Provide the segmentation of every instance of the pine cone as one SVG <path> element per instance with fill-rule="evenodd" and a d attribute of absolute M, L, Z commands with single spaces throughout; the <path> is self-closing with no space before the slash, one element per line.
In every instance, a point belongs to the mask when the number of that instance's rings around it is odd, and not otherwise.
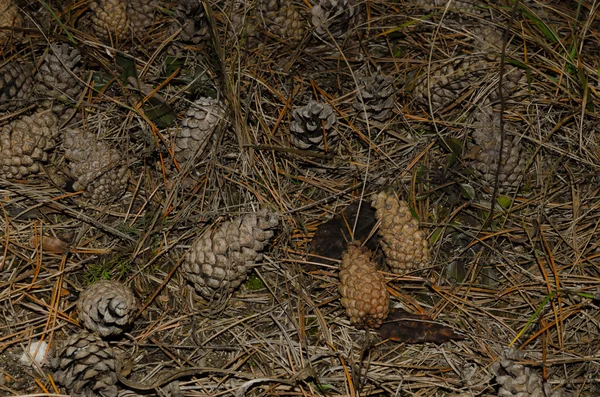
<path fill-rule="evenodd" d="M 499 386 L 498 397 L 562 397 L 562 389 L 553 391 L 551 385 L 543 382 L 541 376 L 530 368 L 514 362 L 521 359 L 525 356 L 523 352 L 508 349 L 503 352 L 499 362 L 495 362 L 491 367 L 492 371 L 496 376 L 496 380 Z"/>
<path fill-rule="evenodd" d="M 73 397 L 92 397 L 96 396 L 111 397 L 116 397 L 118 393 L 116 384 L 117 380 L 115 369 L 115 356 L 109 345 L 97 336 L 86 331 L 82 331 L 70 336 L 51 363 L 54 371 L 54 380 L 65 387 Z"/>
<path fill-rule="evenodd" d="M 55 140 L 58 136 L 57 118 L 49 111 L 37 112 L 31 116 L 24 116 L 1 127 L 0 128 L 0 149 L 2 156 L 0 156 L 0 177 L 8 179 L 22 179 L 39 172 L 41 163 L 47 162 L 49 150 L 55 147 Z"/>
<path fill-rule="evenodd" d="M 235 290 L 243 281 L 246 277 L 248 267 L 263 257 L 259 253 L 266 245 L 274 233 L 271 229 L 275 228 L 278 224 L 278 218 L 275 214 L 262 211 L 261 212 L 244 215 L 233 220 L 225 222 L 212 234 L 205 235 L 193 245 L 187 255 L 181 268 L 186 279 L 192 283 L 198 293 L 207 299 L 212 299 L 221 294 L 227 295 Z"/>
<path fill-rule="evenodd" d="M 46 56 L 36 75 L 37 84 L 36 89 L 39 94 L 59 99 L 61 101 L 73 101 L 77 98 L 81 91 L 82 87 L 79 82 L 73 75 L 77 76 L 80 70 L 79 65 L 81 61 L 81 55 L 79 50 L 64 43 L 62 44 L 55 44 L 51 46 Z"/>
<path fill-rule="evenodd" d="M 490 108 L 486 108 L 486 110 L 477 112 L 475 116 L 476 121 L 474 125 L 473 139 L 477 145 L 473 150 L 474 161 L 470 164 L 484 180 L 492 186 L 495 182 L 500 150 L 500 114 L 495 112 Z M 505 122 L 505 137 L 502 149 L 502 166 L 500 170 L 499 179 L 500 186 L 505 190 L 518 187 L 519 179 L 524 172 L 526 165 L 526 159 L 522 157 L 520 145 L 517 138 L 509 136 L 510 129 L 510 123 Z"/>
<path fill-rule="evenodd" d="M 223 106 L 218 100 L 210 98 L 200 98 L 194 102 L 186 112 L 182 123 L 183 127 L 176 132 L 174 152 L 178 162 L 183 163 L 192 160 L 203 151 L 209 142 L 213 133 L 225 116 L 225 111 Z"/>
<path fill-rule="evenodd" d="M 202 4 L 196 0 L 181 0 L 176 3 L 174 10 L 176 23 L 173 23 L 171 30 L 171 34 L 180 27 L 183 29 L 177 39 L 185 42 L 190 42 L 196 44 L 210 39 L 210 32 Z"/>
<path fill-rule="evenodd" d="M 369 249 L 355 243 L 349 245 L 346 252 L 342 256 L 339 271 L 341 302 L 352 324 L 360 328 L 379 328 L 388 315 L 390 298 L 383 275 L 378 271 Z"/>
<path fill-rule="evenodd" d="M 418 221 L 413 218 L 407 203 L 398 199 L 395 195 L 381 192 L 374 197 L 372 205 L 376 210 L 376 217 L 381 223 L 379 230 L 382 248 L 386 258 L 386 263 L 394 273 L 401 274 L 411 271 L 419 270 L 427 266 L 429 259 L 427 239 L 424 233 L 419 230 Z"/>
<path fill-rule="evenodd" d="M 106 143 L 98 141 L 93 134 L 76 130 L 66 130 L 63 134 L 63 147 L 66 159 L 69 163 L 69 171 L 72 177 L 76 179 L 73 185 L 74 190 L 84 190 L 84 197 L 90 198 L 93 203 L 100 204 L 108 203 L 118 200 L 125 192 L 128 180 L 128 169 L 121 156 L 116 150 L 110 148 Z"/>
<path fill-rule="evenodd" d="M 365 110 L 369 118 L 380 122 L 384 122 L 390 119 L 393 115 L 393 110 L 396 98 L 393 77 L 382 75 L 379 70 L 373 77 L 366 77 L 362 79 L 360 90 L 361 101 L 358 96 L 353 102 L 353 106 L 358 112 L 359 117 L 363 118 Z"/>
<path fill-rule="evenodd" d="M 476 52 L 481 52 L 489 62 L 499 60 L 503 47 L 503 35 L 501 31 L 492 26 L 476 26 L 471 31 L 473 39 L 473 47 Z"/>
<path fill-rule="evenodd" d="M 133 33 L 136 37 L 144 37 L 147 33 L 147 29 L 153 24 L 155 11 L 156 11 L 155 0 L 127 0 L 126 5 L 126 15 Z"/>
<path fill-rule="evenodd" d="M 320 37 L 327 39 L 330 34 L 336 39 L 341 38 L 346 36 L 350 30 L 350 26 L 356 24 L 358 12 L 358 5 L 356 5 L 354 0 L 320 0 L 318 4 L 312 7 L 311 11 L 312 17 L 312 23 L 315 27 L 315 33 Z"/>
<path fill-rule="evenodd" d="M 132 291 L 126 286 L 118 281 L 106 280 L 101 280 L 91 285 L 82 292 L 77 303 L 79 318 L 83 326 L 92 331 L 97 332 L 103 337 L 119 335 L 131 325 L 137 308 L 137 301 Z"/>
<path fill-rule="evenodd" d="M 13 0 L 0 0 L 0 28 L 20 28 L 23 24 L 23 19 L 19 9 L 16 5 Z M 20 32 L 2 29 L 0 32 L 0 45 L 6 44 L 14 36 L 21 36 Z"/>
<path fill-rule="evenodd" d="M 115 41 L 119 39 L 122 41 L 128 39 L 129 35 L 129 21 L 127 17 L 126 2 L 123 0 L 97 0 L 90 3 L 89 7 L 92 12 L 91 18 L 92 28 L 95 34 L 107 42 L 111 40 Z"/>
<path fill-rule="evenodd" d="M 298 44 L 303 38 L 305 29 L 305 25 L 299 12 L 290 0 L 282 0 L 281 2 L 276 0 L 268 0 L 264 10 L 265 16 L 265 21 L 266 29 L 274 36 L 280 40 L 292 45 Z"/>
<path fill-rule="evenodd" d="M 0 112 L 7 111 L 11 112 L 25 106 L 30 99 L 33 86 L 33 82 L 32 77 L 33 73 L 31 67 L 12 61 L 0 67 Z"/>
<path fill-rule="evenodd" d="M 429 78 L 427 76 L 427 67 L 422 68 L 424 73 L 420 78 L 413 90 L 413 96 L 421 103 L 429 108 L 429 91 L 431 94 L 431 104 L 434 112 L 441 110 L 457 101 L 457 99 L 479 82 L 482 80 L 482 67 L 480 62 L 475 58 L 470 58 L 466 59 L 458 59 L 437 67 L 431 66 Z"/>
<path fill-rule="evenodd" d="M 291 134 L 290 139 L 293 145 L 302 149 L 321 150 L 325 150 L 325 144 L 324 135 L 327 135 L 327 147 L 332 147 L 337 139 L 337 132 L 330 128 L 337 122 L 337 118 L 333 108 L 328 104 L 321 103 L 311 100 L 306 106 L 294 109 L 292 116 L 293 119 L 290 128 Z"/>

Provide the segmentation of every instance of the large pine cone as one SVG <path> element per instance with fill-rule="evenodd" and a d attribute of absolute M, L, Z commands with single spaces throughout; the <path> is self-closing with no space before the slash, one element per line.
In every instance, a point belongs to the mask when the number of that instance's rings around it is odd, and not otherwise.
<path fill-rule="evenodd" d="M 72 187 L 76 190 L 84 190 L 83 196 L 89 198 L 93 203 L 100 204 L 108 203 L 118 200 L 125 192 L 128 180 L 128 169 L 119 152 L 111 148 L 104 142 L 98 141 L 92 133 L 75 130 L 66 130 L 63 134 L 63 148 L 65 152 L 65 158 L 69 164 L 69 174 L 76 179 Z"/>
<path fill-rule="evenodd" d="M 376 218 L 381 222 L 379 232 L 382 239 L 381 243 L 386 259 L 386 263 L 394 273 L 401 274 L 426 267 L 429 261 L 429 255 L 427 239 L 425 235 L 419 228 L 418 221 L 412 217 L 408 204 L 404 201 L 400 201 L 395 195 L 381 192 L 374 197 L 372 205 L 376 210 Z"/>
<path fill-rule="evenodd" d="M 213 234 L 207 234 L 195 243 L 186 256 L 181 269 L 186 279 L 192 283 L 199 294 L 208 299 L 216 298 L 221 294 L 225 296 L 233 291 L 245 280 L 249 266 L 262 258 L 260 253 L 275 233 L 271 230 L 278 225 L 278 215 L 262 211 L 257 213 L 247 214 L 221 224 Z"/>
<path fill-rule="evenodd" d="M 495 183 L 500 151 L 500 114 L 495 112 L 489 107 L 484 110 L 480 111 L 475 114 L 476 121 L 474 127 L 473 138 L 477 146 L 473 148 L 472 155 L 474 159 L 471 165 L 484 180 L 491 186 Z M 526 160 L 521 154 L 521 147 L 518 138 L 510 136 L 510 123 L 506 121 L 504 125 L 505 131 L 505 137 L 502 149 L 502 165 L 499 176 L 499 184 L 503 191 L 518 187 L 519 181 L 526 167 Z"/>
<path fill-rule="evenodd" d="M 389 76 L 383 75 L 379 71 L 374 76 L 363 78 L 359 89 L 362 100 L 357 96 L 353 103 L 353 107 L 357 110 L 359 117 L 364 118 L 366 112 L 369 119 L 373 119 L 380 122 L 384 122 L 390 119 L 393 115 L 393 110 L 396 98 L 393 77 Z"/>
<path fill-rule="evenodd" d="M 312 7 L 311 11 L 312 17 L 312 23 L 315 27 L 315 32 L 318 36 L 326 39 L 332 36 L 336 39 L 344 37 L 348 34 L 352 25 L 356 24 L 359 11 L 359 7 L 354 0 L 320 0 L 318 4 Z"/>
<path fill-rule="evenodd" d="M 186 112 L 182 123 L 183 127 L 176 132 L 175 141 L 175 157 L 179 163 L 183 163 L 191 161 L 205 149 L 211 138 L 213 133 L 225 116 L 225 111 L 223 106 L 218 100 L 211 98 L 200 98 L 194 102 Z"/>
<path fill-rule="evenodd" d="M 376 269 L 376 263 L 371 259 L 372 255 L 368 248 L 355 244 L 350 244 L 342 256 L 339 270 L 341 302 L 352 324 L 360 328 L 379 328 L 388 315 L 390 298 L 383 275 Z"/>
<path fill-rule="evenodd" d="M 155 11 L 156 11 L 155 0 L 127 0 L 126 9 L 127 18 L 129 21 L 133 34 L 138 37 L 143 38 L 147 33 L 147 29 L 153 24 Z"/>
<path fill-rule="evenodd" d="M 118 393 L 117 386 L 117 378 L 115 370 L 115 359 L 114 354 L 110 346 L 96 335 L 86 331 L 82 331 L 70 336 L 51 363 L 54 371 L 53 375 L 56 382 L 64 386 L 73 397 L 94 397 L 98 396 L 109 397 L 116 397 Z"/>
<path fill-rule="evenodd" d="M 89 7 L 92 12 L 91 19 L 93 32 L 108 43 L 112 38 L 112 42 L 128 40 L 130 32 L 129 21 L 127 17 L 127 10 L 126 1 L 122 0 L 97 0 L 90 3 Z"/>
<path fill-rule="evenodd" d="M 266 0 L 264 14 L 265 14 L 264 21 L 266 29 L 277 39 L 293 45 L 298 44 L 303 38 L 306 26 L 299 12 L 290 0 Z"/>
<path fill-rule="evenodd" d="M 131 325 L 138 305 L 135 297 L 132 291 L 126 286 L 118 281 L 108 280 L 102 280 L 93 284 L 84 290 L 80 295 L 77 305 L 80 321 L 88 330 L 97 332 L 103 337 L 119 335 Z"/>
<path fill-rule="evenodd" d="M 551 385 L 547 383 L 543 383 L 541 376 L 529 367 L 514 362 L 524 358 L 523 352 L 508 349 L 503 352 L 499 362 L 495 362 L 491 367 L 492 371 L 496 376 L 496 381 L 500 387 L 498 393 L 498 397 L 562 397 L 562 389 L 558 389 L 553 391 Z"/>
<path fill-rule="evenodd" d="M 33 85 L 33 72 L 31 67 L 14 61 L 12 61 L 0 67 L 0 112 L 7 111 L 14 111 L 26 105 L 31 97 Z"/>
<path fill-rule="evenodd" d="M 73 76 L 79 75 L 79 65 L 81 61 L 81 55 L 79 50 L 65 43 L 51 45 L 45 58 L 36 75 L 38 93 L 63 101 L 75 101 L 83 88 L 78 79 Z"/>
<path fill-rule="evenodd" d="M 13 0 L 0 0 L 0 28 L 20 28 L 23 24 L 23 19 L 19 9 Z M 0 29 L 0 46 L 5 44 L 14 36 L 20 36 L 20 33 L 9 29 Z"/>
<path fill-rule="evenodd" d="M 41 164 L 47 162 L 49 150 L 55 147 L 55 141 L 58 135 L 57 119 L 51 111 L 42 111 L 29 116 L 24 116 L 1 127 L 0 132 L 0 177 L 8 179 L 22 179 L 39 172 Z"/>
<path fill-rule="evenodd" d="M 305 106 L 293 110 L 292 117 L 293 119 L 290 128 L 291 134 L 290 139 L 292 144 L 301 149 L 321 150 L 332 147 L 335 143 L 337 139 L 337 132 L 331 128 L 337 122 L 337 118 L 333 108 L 329 104 L 321 103 L 312 100 Z M 328 139 L 323 139 L 325 135 Z"/>

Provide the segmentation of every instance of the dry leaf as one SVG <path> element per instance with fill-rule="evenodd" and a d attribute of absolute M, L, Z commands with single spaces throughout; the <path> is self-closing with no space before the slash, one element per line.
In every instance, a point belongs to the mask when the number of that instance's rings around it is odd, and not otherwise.
<path fill-rule="evenodd" d="M 42 251 L 59 254 L 65 254 L 69 249 L 69 245 L 63 241 L 57 238 L 45 236 L 41 236 L 41 245 Z M 39 240 L 34 236 L 32 236 L 29 241 L 30 246 L 35 249 L 37 244 L 39 247 Z"/>
<path fill-rule="evenodd" d="M 464 336 L 456 333 L 450 327 L 437 323 L 432 319 L 426 315 L 411 314 L 400 309 L 392 309 L 388 317 L 384 323 L 379 329 L 375 330 L 382 338 L 404 343 L 415 344 L 428 342 L 432 342 L 440 344 L 453 340 L 463 340 Z"/>

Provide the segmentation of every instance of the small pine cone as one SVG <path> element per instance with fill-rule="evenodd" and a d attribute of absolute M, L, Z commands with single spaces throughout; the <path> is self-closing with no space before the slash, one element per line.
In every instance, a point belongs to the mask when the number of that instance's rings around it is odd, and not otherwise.
<path fill-rule="evenodd" d="M 292 113 L 292 120 L 290 128 L 291 134 L 290 139 L 293 145 L 301 149 L 324 150 L 326 145 L 331 148 L 337 139 L 337 132 L 331 128 L 337 122 L 337 118 L 333 108 L 329 104 L 321 103 L 311 100 L 307 105 L 300 108 L 296 108 Z M 323 139 L 326 134 L 327 140 Z"/>
<path fill-rule="evenodd" d="M 472 155 L 474 158 L 471 165 L 477 172 L 487 183 L 491 184 L 495 183 L 500 150 L 500 114 L 492 111 L 491 107 L 483 111 L 477 112 L 475 116 L 476 120 L 474 124 L 473 140 L 477 146 L 473 149 Z M 526 160 L 521 154 L 521 148 L 517 138 L 505 135 L 502 150 L 502 165 L 499 176 L 499 182 L 504 191 L 518 187 L 519 179 L 525 170 Z M 505 123 L 505 134 L 510 130 L 510 123 Z"/>
<path fill-rule="evenodd" d="M 100 38 L 108 42 L 112 39 L 114 41 L 118 39 L 122 41 L 128 38 L 129 34 L 129 21 L 127 17 L 126 2 L 123 0 L 97 0 L 90 3 L 92 29 Z"/>
<path fill-rule="evenodd" d="M 376 210 L 376 219 L 381 222 L 379 230 L 382 248 L 386 258 L 386 263 L 394 273 L 400 274 L 421 269 L 427 266 L 429 259 L 428 243 L 425 234 L 419 228 L 418 221 L 412 217 L 408 204 L 404 201 L 398 199 L 395 195 L 381 192 L 374 197 L 372 205 Z"/>
<path fill-rule="evenodd" d="M 542 377 L 536 372 L 529 367 L 514 362 L 520 360 L 524 357 L 524 352 L 508 349 L 503 352 L 499 361 L 492 364 L 491 369 L 496 377 L 496 381 L 499 385 L 498 396 L 501 397 L 562 397 L 562 389 L 553 390 L 550 384 L 542 382 Z"/>
<path fill-rule="evenodd" d="M 390 298 L 383 275 L 378 271 L 370 250 L 357 244 L 350 244 L 342 256 L 339 269 L 341 302 L 352 324 L 360 328 L 379 328 L 388 315 Z"/>
<path fill-rule="evenodd" d="M 184 42 L 190 42 L 196 44 L 210 40 L 210 34 L 209 25 L 205 15 L 202 3 L 196 0 L 179 0 L 176 4 L 173 10 L 175 15 L 175 21 L 170 28 L 170 33 L 172 34 L 181 27 L 181 31 L 177 39 Z"/>
<path fill-rule="evenodd" d="M 55 140 L 58 136 L 57 120 L 53 113 L 48 111 L 42 111 L 29 116 L 24 116 L 1 127 L 0 128 L 0 168 L 0 177 L 8 179 L 22 179 L 39 172 L 41 164 L 47 162 L 49 150 L 55 147 Z"/>
<path fill-rule="evenodd" d="M 127 0 L 126 5 L 126 14 L 131 28 L 134 35 L 141 38 L 145 36 L 149 27 L 153 25 L 155 10 L 156 12 L 155 0 Z"/>
<path fill-rule="evenodd" d="M 298 44 L 302 40 L 305 29 L 305 24 L 299 12 L 290 0 L 282 0 L 281 2 L 272 0 L 268 0 L 265 12 L 265 25 L 267 30 L 274 36 L 280 40 L 292 45 Z"/>
<path fill-rule="evenodd" d="M 91 285 L 82 292 L 77 303 L 79 318 L 81 322 L 88 330 L 99 333 L 102 337 L 115 336 L 120 334 L 130 326 L 133 320 L 137 306 L 137 301 L 132 291 L 126 286 L 118 281 L 108 280 L 101 280 Z"/>
<path fill-rule="evenodd" d="M 118 393 L 117 386 L 117 378 L 115 370 L 115 359 L 113 351 L 107 343 L 94 334 L 85 331 L 81 331 L 70 336 L 51 363 L 54 371 L 54 380 L 65 387 L 73 397 L 91 397 L 95 396 L 116 397 Z"/>
<path fill-rule="evenodd" d="M 128 180 L 128 169 L 119 152 L 109 147 L 106 143 L 98 141 L 91 133 L 83 133 L 77 130 L 66 130 L 63 134 L 63 147 L 66 159 L 69 163 L 69 174 L 76 179 L 73 185 L 74 190 L 84 190 L 83 196 L 89 198 L 93 203 L 100 204 L 108 203 L 118 200 L 125 192 Z"/>
<path fill-rule="evenodd" d="M 211 98 L 200 98 L 194 102 L 186 112 L 182 123 L 183 127 L 176 132 L 174 149 L 177 162 L 184 163 L 192 160 L 204 150 L 209 142 L 213 133 L 225 116 L 225 110 L 222 104 L 218 100 Z"/>
<path fill-rule="evenodd" d="M 390 119 L 393 115 L 393 109 L 396 98 L 394 84 L 394 79 L 390 76 L 383 75 L 379 72 L 371 77 L 366 77 L 362 79 L 361 87 L 359 89 L 362 102 L 358 96 L 353 103 L 353 107 L 358 111 L 359 117 L 363 118 L 365 109 L 369 118 L 380 122 L 384 122 Z"/>
<path fill-rule="evenodd" d="M 81 55 L 79 50 L 67 44 L 52 44 L 44 60 L 36 75 L 36 90 L 40 94 L 64 101 L 71 101 L 75 100 L 81 91 L 82 87 L 79 82 L 73 75 L 77 76 L 80 70 L 79 65 L 81 61 Z"/>
<path fill-rule="evenodd" d="M 20 28 L 23 24 L 23 19 L 19 9 L 13 0 L 0 0 L 0 28 Z M 10 29 L 0 29 L 0 46 L 8 43 L 12 36 L 21 36 L 20 32 L 13 31 Z"/>
<path fill-rule="evenodd" d="M 248 267 L 263 257 L 260 253 L 275 233 L 271 230 L 278 225 L 278 215 L 262 210 L 261 212 L 244 215 L 233 220 L 225 222 L 212 234 L 205 235 L 193 245 L 187 255 L 181 268 L 185 278 L 193 284 L 197 292 L 207 299 L 212 299 L 221 294 L 226 295 L 234 291 L 246 278 Z"/>
<path fill-rule="evenodd" d="M 31 97 L 33 85 L 33 70 L 28 66 L 14 61 L 6 64 L 0 67 L 0 112 L 7 111 L 11 112 L 25 106 L 29 101 Z"/>
<path fill-rule="evenodd" d="M 434 112 L 441 110 L 453 103 L 468 90 L 481 80 L 482 76 L 481 64 L 476 58 L 461 59 L 450 62 L 438 67 L 431 66 L 429 78 L 427 77 L 428 68 L 424 66 L 423 70 L 424 74 L 419 79 L 413 90 L 413 96 L 421 103 L 429 108 L 429 93 L 431 93 L 431 102 Z"/>
<path fill-rule="evenodd" d="M 356 24 L 359 9 L 354 0 L 319 0 L 318 4 L 312 7 L 311 11 L 312 19 L 312 23 L 315 27 L 315 33 L 320 37 L 326 39 L 332 36 L 337 39 L 347 36 L 351 26 Z"/>

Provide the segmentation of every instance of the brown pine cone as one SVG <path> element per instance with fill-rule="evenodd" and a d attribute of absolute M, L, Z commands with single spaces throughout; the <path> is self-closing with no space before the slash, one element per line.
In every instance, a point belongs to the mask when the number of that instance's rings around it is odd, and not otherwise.
<path fill-rule="evenodd" d="M 88 132 L 68 129 L 63 134 L 63 146 L 71 177 L 76 179 L 73 185 L 74 190 L 84 190 L 83 196 L 89 198 L 94 203 L 99 204 L 110 203 L 119 199 L 126 191 L 128 179 L 128 168 L 117 150 L 111 148 L 104 142 L 98 141 L 94 135 Z"/>
<path fill-rule="evenodd" d="M 370 250 L 365 247 L 360 247 L 359 243 L 349 244 L 347 251 L 342 254 L 339 271 L 341 302 L 352 324 L 360 328 L 379 328 L 388 315 L 390 298 L 383 275 L 377 269 L 376 264 L 372 259 Z"/>
<path fill-rule="evenodd" d="M 265 211 L 247 214 L 221 224 L 215 232 L 204 236 L 194 244 L 186 256 L 181 268 L 185 278 L 193 284 L 197 292 L 207 299 L 213 299 L 221 295 L 225 296 L 233 291 L 245 280 L 249 266 L 262 258 L 260 253 L 275 233 L 271 230 L 278 225 L 278 215 Z"/>
<path fill-rule="evenodd" d="M 412 216 L 407 203 L 398 199 L 395 195 L 381 192 L 374 197 L 372 205 L 376 210 L 376 218 L 381 222 L 379 230 L 382 248 L 386 258 L 386 263 L 394 273 L 401 274 L 426 267 L 429 261 L 429 255 L 427 239 L 424 233 L 419 228 L 418 221 Z"/>
<path fill-rule="evenodd" d="M 116 397 L 118 393 L 117 386 L 117 378 L 115 370 L 115 359 L 114 354 L 110 346 L 96 335 L 84 330 L 70 336 L 50 364 L 54 371 L 53 377 L 56 382 L 67 389 L 72 397 L 92 397 L 96 396 L 111 397 Z"/>
<path fill-rule="evenodd" d="M 129 21 L 133 34 L 138 37 L 143 38 L 147 33 L 147 29 L 153 24 L 155 11 L 156 11 L 155 0 L 127 0 L 126 9 L 127 18 Z"/>
<path fill-rule="evenodd" d="M 320 150 L 324 150 L 326 144 L 329 149 L 337 142 L 337 133 L 332 127 L 338 120 L 333 108 L 329 104 L 321 103 L 312 100 L 305 106 L 293 110 L 292 115 L 293 119 L 290 126 L 291 135 L 290 140 L 293 145 L 301 149 Z M 326 134 L 327 140 L 323 139 Z"/>
<path fill-rule="evenodd" d="M 210 39 L 210 34 L 209 25 L 204 12 L 204 9 L 201 3 L 195 0 L 180 0 L 175 5 L 174 10 L 174 20 L 169 29 L 169 33 L 172 34 L 181 27 L 181 31 L 177 39 L 178 41 L 189 42 L 196 44 Z"/>
<path fill-rule="evenodd" d="M 366 112 L 369 119 L 373 119 L 380 122 L 384 122 L 390 119 L 393 115 L 393 110 L 395 103 L 396 97 L 393 77 L 384 75 L 379 70 L 376 74 L 370 77 L 366 77 L 361 80 L 359 88 L 362 102 L 358 96 L 353 102 L 353 107 L 357 110 L 359 118 L 364 118 Z"/>
<path fill-rule="evenodd" d="M 36 89 L 38 94 L 49 97 L 58 99 L 63 102 L 68 101 L 74 101 L 82 90 L 82 86 L 77 78 L 80 70 L 79 65 L 81 61 L 81 55 L 78 49 L 71 46 L 68 44 L 64 43 L 51 45 L 36 75 L 37 84 Z"/>
<path fill-rule="evenodd" d="M 303 38 L 306 27 L 304 22 L 299 12 L 290 0 L 274 1 L 276 0 L 267 0 L 265 6 L 264 12 L 265 16 L 264 21 L 266 29 L 276 38 L 292 45 L 298 44 Z"/>
<path fill-rule="evenodd" d="M 134 318 L 138 303 L 132 291 L 126 286 L 118 281 L 108 280 L 102 280 L 93 284 L 84 290 L 80 295 L 77 305 L 80 321 L 88 330 L 97 332 L 103 337 L 119 335 L 130 326 Z"/>
<path fill-rule="evenodd" d="M 31 97 L 33 85 L 33 72 L 32 67 L 13 61 L 0 66 L 0 112 L 8 111 L 11 112 L 27 105 Z"/>
<path fill-rule="evenodd" d="M 125 0 L 98 0 L 91 2 L 89 7 L 92 12 L 91 18 L 92 28 L 95 33 L 103 40 L 108 41 L 122 41 L 129 39 L 130 30 L 129 21 L 127 17 L 127 8 Z"/>
<path fill-rule="evenodd" d="M 13 0 L 0 0 L 0 28 L 20 28 L 23 24 L 23 19 L 19 9 Z M 17 36 L 21 37 L 21 33 L 10 29 L 0 29 L 0 45 L 4 45 L 10 41 L 11 37 Z"/>
<path fill-rule="evenodd" d="M 315 33 L 323 39 L 327 39 L 331 36 L 336 39 L 347 36 L 352 26 L 356 24 L 359 13 L 359 5 L 353 0 L 320 0 L 317 5 L 313 6 L 311 10 L 312 18 L 312 23 L 315 27 Z"/>
<path fill-rule="evenodd" d="M 57 119 L 51 111 L 42 111 L 29 116 L 24 116 L 1 127 L 0 128 L 0 154 L 0 177 L 8 179 L 22 179 L 39 172 L 41 164 L 47 162 L 49 150 L 55 147 L 55 141 L 58 135 Z"/>
<path fill-rule="evenodd" d="M 184 127 L 176 131 L 174 152 L 178 162 L 183 163 L 191 161 L 205 149 L 209 142 L 213 133 L 225 117 L 225 110 L 222 104 L 218 100 L 211 98 L 200 98 L 194 102 L 186 112 L 182 123 Z"/>

